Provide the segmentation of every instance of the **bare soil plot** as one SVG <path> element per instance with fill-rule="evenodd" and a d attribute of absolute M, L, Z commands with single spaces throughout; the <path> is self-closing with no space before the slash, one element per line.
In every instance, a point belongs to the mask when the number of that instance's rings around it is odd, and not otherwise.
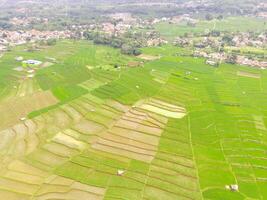
<path fill-rule="evenodd" d="M 267 130 L 267 129 L 264 122 L 263 116 L 254 116 L 256 115 L 253 116 L 256 128 L 260 130 L 264 130 L 263 131 Z"/>
<path fill-rule="evenodd" d="M 54 63 L 48 62 L 44 62 L 41 66 L 42 68 L 49 67 L 53 65 L 54 65 Z"/>
<path fill-rule="evenodd" d="M 11 170 L 27 174 L 30 174 L 36 176 L 45 178 L 46 177 L 49 175 L 48 173 L 41 170 L 26 163 L 19 160 L 15 160 L 13 161 L 8 165 L 8 169 Z"/>
<path fill-rule="evenodd" d="M 262 75 L 253 73 L 242 71 L 238 71 L 237 74 L 239 76 L 247 77 L 251 78 L 255 78 L 258 79 L 262 77 L 260 76 Z"/>
<path fill-rule="evenodd" d="M 163 116 L 171 118 L 183 118 L 186 114 L 186 110 L 182 107 L 174 105 L 169 103 L 154 99 L 149 99 L 139 105 L 137 104 L 138 107 L 151 112 L 156 113 Z"/>
<path fill-rule="evenodd" d="M 128 62 L 127 66 L 128 64 L 128 67 L 138 67 L 143 66 L 143 63 L 136 61 L 130 61 L 132 62 Z"/>
<path fill-rule="evenodd" d="M 16 193 L 2 189 L 0 189 L 0 195 L 2 199 L 9 200 L 27 200 L 31 197 L 29 195 L 21 194 Z"/>
<path fill-rule="evenodd" d="M 99 200 L 103 199 L 105 193 L 105 189 L 103 188 L 92 186 L 87 185 L 77 182 L 73 180 L 58 176 L 54 175 L 52 175 L 46 179 L 45 184 L 42 185 L 36 194 L 36 199 L 42 199 L 46 200 L 51 199 L 71 199 L 75 200 L 86 199 Z"/>
<path fill-rule="evenodd" d="M 148 112 L 147 110 L 146 115 L 147 117 L 148 115 L 151 120 L 154 120 L 165 126 L 165 125 L 168 121 L 168 118 L 165 117 L 152 112 Z M 142 113 L 144 113 L 142 109 L 140 109 L 140 112 L 137 106 L 135 109 L 130 111 L 132 113 L 133 113 L 137 115 L 142 115 Z"/>
<path fill-rule="evenodd" d="M 6 129 L 2 131 L 0 131 L 0 134 L 2 138 L 0 145 L 0 151 L 7 152 L 11 155 L 16 157 L 19 156 L 26 155 L 34 151 L 38 145 L 39 144 L 39 140 L 35 133 L 36 127 L 32 121 L 28 120 L 23 123 L 19 123 L 8 129 Z"/>
<path fill-rule="evenodd" d="M 122 115 L 120 119 L 110 128 L 104 133 L 100 134 L 98 138 L 92 145 L 92 147 L 99 150 L 108 152 L 143 161 L 148 162 L 152 161 L 156 154 L 159 142 L 159 138 L 163 130 L 164 124 L 163 124 L 155 119 L 157 114 L 154 114 L 153 119 L 146 111 L 138 110 L 134 107 Z M 163 120 L 163 121 L 167 122 L 167 120 Z"/>
<path fill-rule="evenodd" d="M 91 79 L 89 80 L 84 82 L 79 85 L 81 86 L 88 90 L 89 91 L 91 91 L 103 85 L 105 85 L 105 82 L 100 81 L 95 79 Z"/>
<path fill-rule="evenodd" d="M 13 68 L 13 70 L 21 72 L 22 71 L 24 71 L 24 68 L 20 66 L 18 67 Z"/>
<path fill-rule="evenodd" d="M 70 147 L 68 148 L 73 148 L 78 150 L 82 150 L 86 148 L 86 144 L 80 141 L 79 141 L 72 137 L 63 133 L 59 133 L 57 134 L 53 137 L 52 141 L 63 144 L 64 145 Z"/>
<path fill-rule="evenodd" d="M 80 121 L 83 117 L 78 111 L 71 106 L 66 104 L 66 105 L 61 106 L 62 110 L 64 110 L 71 118 L 74 123 L 76 123 Z"/>
<path fill-rule="evenodd" d="M 107 105 L 117 110 L 122 112 L 126 112 L 130 109 L 129 106 L 124 105 L 116 101 L 112 100 L 108 100 L 104 103 Z"/>
<path fill-rule="evenodd" d="M 59 176 L 55 175 L 53 175 L 49 176 L 47 179 L 46 177 L 45 183 L 52 185 L 59 185 L 68 186 L 72 185 L 75 181 L 74 180 Z"/>
<path fill-rule="evenodd" d="M 34 167 L 19 160 L 14 160 L 8 165 L 7 169 L 3 171 L 2 176 L 0 179 L 0 194 L 8 199 L 15 200 L 28 200 L 31 196 L 35 199 L 43 199 L 47 200 L 52 199 L 71 199 L 75 200 L 86 199 L 99 200 L 103 199 L 105 193 L 105 189 L 98 187 L 86 185 L 75 181 L 70 179 L 51 174 Z"/>
<path fill-rule="evenodd" d="M 64 129 L 72 123 L 72 119 L 61 109 L 60 108 L 55 110 L 53 110 L 55 111 L 51 113 L 51 112 L 47 114 L 51 114 L 50 117 L 51 115 L 53 122 L 52 120 L 52 125 L 54 125 L 60 130 Z M 47 115 L 44 115 L 44 117 L 47 117 Z"/>
<path fill-rule="evenodd" d="M 157 146 L 159 142 L 159 140 L 158 136 L 151 135 L 142 133 L 135 130 L 131 130 L 114 126 L 113 128 L 108 131 L 111 132 L 115 135 L 117 135 L 131 139 L 136 141 L 143 142 L 143 143 L 155 146 Z"/>
<path fill-rule="evenodd" d="M 117 142 L 121 144 L 123 144 L 135 147 L 146 150 L 151 151 L 157 151 L 157 146 L 148 144 L 142 141 L 135 140 L 122 136 L 121 136 L 111 133 L 108 132 L 100 136 L 110 141 Z"/>
<path fill-rule="evenodd" d="M 155 106 L 147 104 L 144 104 L 140 107 L 146 110 L 148 110 L 152 112 L 154 112 L 167 117 L 174 118 L 182 118 L 187 114 L 180 112 L 181 113 L 177 112 L 169 111 Z"/>
<path fill-rule="evenodd" d="M 111 153 L 122 156 L 146 162 L 151 162 L 153 160 L 154 156 L 155 155 L 149 155 L 141 154 L 131 151 L 130 151 L 126 149 L 120 149 L 115 146 L 109 146 L 104 144 L 98 143 L 94 143 L 92 146 L 92 147 L 101 151 L 105 151 Z"/>
<path fill-rule="evenodd" d="M 26 96 L 31 95 L 41 90 L 40 89 L 40 88 L 36 80 L 37 79 L 25 79 L 18 82 L 20 83 L 17 89 L 16 96 L 17 97 L 22 97 Z"/>
<path fill-rule="evenodd" d="M 53 193 L 62 193 L 62 194 L 66 193 L 70 190 L 70 186 L 69 185 L 65 185 L 61 184 L 57 185 L 46 183 L 44 184 L 43 184 L 36 194 L 36 196 L 45 196 L 46 194 Z"/>
<path fill-rule="evenodd" d="M 16 132 L 15 134 L 14 130 L 10 129 L 7 129 L 0 132 L 1 139 L 0 142 L 0 151 L 6 150 L 12 143 L 13 141 L 16 137 Z"/>
<path fill-rule="evenodd" d="M 85 191 L 92 193 L 93 193 L 103 196 L 105 192 L 105 189 L 103 188 L 93 186 L 82 184 L 78 182 L 74 182 L 71 186 L 71 188 L 80 190 Z"/>
<path fill-rule="evenodd" d="M 160 56 L 156 56 L 144 54 L 142 54 L 138 56 L 137 57 L 144 60 L 152 61 L 155 60 L 160 59 Z"/>
<path fill-rule="evenodd" d="M 1 128 L 7 127 L 15 123 L 20 121 L 21 118 L 25 117 L 29 113 L 35 110 L 36 110 L 56 104 L 58 101 L 53 95 L 50 91 L 45 91 L 43 92 L 37 92 L 31 95 L 26 96 L 22 97 L 18 97 L 11 99 L 7 102 L 1 102 L 0 109 L 1 116 L 0 125 Z"/>
<path fill-rule="evenodd" d="M 29 174 L 21 173 L 23 172 L 10 171 L 6 171 L 8 172 L 3 173 L 3 177 L 10 179 L 15 180 L 22 182 L 26 182 L 25 183 L 38 185 L 42 183 L 43 182 L 43 178 L 42 177 Z"/>
<path fill-rule="evenodd" d="M 42 200 L 59 199 L 67 199 L 78 200 L 82 199 L 95 200 L 102 200 L 103 198 L 103 196 L 98 195 L 87 192 L 82 191 L 78 190 L 71 190 L 69 191 L 64 193 L 60 193 L 55 191 L 54 193 L 50 193 L 44 194 L 35 198 L 38 200 Z"/>
<path fill-rule="evenodd" d="M 50 152 L 52 152 L 57 155 L 59 155 L 63 157 L 66 157 L 67 158 L 79 153 L 79 151 L 75 149 L 71 148 L 69 148 L 69 147 L 59 143 L 54 142 L 50 142 L 52 143 L 45 144 L 42 148 Z"/>
<path fill-rule="evenodd" d="M 64 158 L 51 152 L 47 151 L 43 149 L 38 149 L 33 153 L 28 156 L 30 156 L 32 160 L 39 162 L 46 165 L 50 167 L 54 167 L 58 166 L 62 164 L 66 161 L 66 158 Z"/>
<path fill-rule="evenodd" d="M 19 194 L 33 195 L 38 188 L 39 186 L 37 185 L 29 184 L 5 178 L 0 178 L 0 188 L 4 189 L 4 190 L 16 192 L 21 193 Z"/>
<path fill-rule="evenodd" d="M 86 134 L 90 135 L 91 134 L 95 134 L 105 129 L 104 128 L 102 125 L 101 125 L 92 121 L 86 120 L 82 120 L 82 121 L 74 125 L 73 128 L 78 131 L 84 134 Z"/>

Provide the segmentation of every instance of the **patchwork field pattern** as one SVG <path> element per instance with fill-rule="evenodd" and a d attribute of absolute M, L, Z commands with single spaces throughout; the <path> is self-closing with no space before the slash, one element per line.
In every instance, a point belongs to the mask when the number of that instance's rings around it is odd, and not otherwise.
<path fill-rule="evenodd" d="M 145 55 L 162 56 L 157 59 L 146 60 L 143 67 L 127 68 L 127 63 L 142 59 L 122 55 L 116 49 L 100 46 L 96 46 L 84 41 L 60 41 L 57 45 L 45 48 L 38 52 L 28 53 L 17 48 L 2 57 L 2 63 L 9 63 L 0 69 L 0 78 L 11 78 L 1 87 L 6 89 L 0 95 L 1 114 L 0 129 L 0 198 L 11 200 L 53 200 L 57 199 L 80 200 L 114 200 L 118 199 L 137 200 L 178 200 L 258 199 L 263 200 L 267 198 L 267 157 L 266 153 L 267 139 L 266 135 L 267 119 L 267 71 L 231 65 L 221 65 L 217 68 L 206 65 L 204 60 L 178 56 L 173 52 L 180 49 L 168 46 L 144 49 Z M 22 73 L 12 69 L 18 65 L 13 59 L 20 51 L 25 58 L 35 58 L 48 63 L 47 57 L 53 57 L 53 64 L 37 70 L 33 78 L 26 81 L 21 80 Z M 225 185 L 238 184 L 240 191 L 234 192 L 226 189 Z M 7 105 L 12 105 L 15 109 L 12 113 Z M 121 68 L 113 67 L 116 63 Z"/>

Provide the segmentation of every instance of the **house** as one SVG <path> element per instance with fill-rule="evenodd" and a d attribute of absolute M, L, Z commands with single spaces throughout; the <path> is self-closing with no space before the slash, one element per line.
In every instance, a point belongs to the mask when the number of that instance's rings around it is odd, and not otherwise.
<path fill-rule="evenodd" d="M 17 61 L 23 61 L 23 57 L 21 56 L 17 57 L 14 59 Z"/>
<path fill-rule="evenodd" d="M 42 62 L 37 60 L 26 60 L 22 62 L 22 66 L 25 67 L 31 67 L 38 66 L 42 64 Z"/>
<path fill-rule="evenodd" d="M 125 171 L 123 170 L 118 170 L 117 173 L 118 176 L 120 176 L 124 175 Z"/>
<path fill-rule="evenodd" d="M 218 66 L 218 62 L 217 62 L 213 60 L 208 60 L 207 59 L 206 64 L 213 66 Z"/>

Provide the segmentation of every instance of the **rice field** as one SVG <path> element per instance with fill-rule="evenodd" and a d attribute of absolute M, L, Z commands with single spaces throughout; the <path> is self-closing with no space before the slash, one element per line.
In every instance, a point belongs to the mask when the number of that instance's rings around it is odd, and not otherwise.
<path fill-rule="evenodd" d="M 108 47 L 96 46 L 84 41 L 61 41 L 55 46 L 48 47 L 36 52 L 25 52 L 22 46 L 16 48 L 2 57 L 0 61 L 0 80 L 4 83 L 0 103 L 1 118 L 0 123 L 0 198 L 11 200 L 46 200 L 59 199 L 114 200 L 118 199 L 139 200 L 180 200 L 257 199 L 262 200 L 267 199 L 267 157 L 266 153 L 267 141 L 266 133 L 267 129 L 267 71 L 247 67 L 222 64 L 217 68 L 206 65 L 204 60 L 178 56 L 175 51 L 182 51 L 169 45 L 158 48 L 147 48 L 143 50 L 145 57 L 131 57 L 122 55 L 116 50 Z M 18 54 L 28 58 L 33 58 L 46 62 L 48 56 L 57 60 L 51 65 L 37 69 L 33 78 L 24 80 L 25 73 L 13 70 L 18 64 L 13 58 Z M 144 60 L 144 66 L 128 69 L 127 62 Z M 227 190 L 226 185 L 237 184 L 239 191 Z M 111 67 L 117 63 L 121 68 Z"/>
<path fill-rule="evenodd" d="M 163 22 L 156 24 L 155 29 L 161 33 L 161 34 L 164 38 L 172 41 L 175 37 L 182 36 L 186 33 L 200 33 L 198 34 L 209 32 L 213 30 L 220 31 L 225 32 L 223 31 L 234 32 L 247 32 L 251 31 L 258 32 L 266 31 L 267 27 L 267 26 L 264 19 L 255 18 L 251 17 L 227 17 L 226 19 L 220 20 L 214 19 L 210 21 L 202 20 L 201 20 L 197 22 L 195 27 L 189 26 L 188 26 L 186 22 L 181 22 L 177 24 L 170 24 L 166 22 Z"/>

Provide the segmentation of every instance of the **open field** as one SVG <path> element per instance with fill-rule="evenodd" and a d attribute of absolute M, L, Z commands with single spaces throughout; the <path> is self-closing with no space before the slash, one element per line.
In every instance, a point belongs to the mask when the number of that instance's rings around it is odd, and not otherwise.
<path fill-rule="evenodd" d="M 228 51 L 232 52 L 236 52 L 240 51 L 241 53 L 248 54 L 262 55 L 266 54 L 265 55 L 267 54 L 267 49 L 265 48 L 261 48 L 246 46 L 244 47 L 225 47 L 225 50 Z"/>
<path fill-rule="evenodd" d="M 140 58 L 122 55 L 118 50 L 107 47 L 93 45 L 84 41 L 60 41 L 57 45 L 45 48 L 37 52 L 25 52 L 21 45 L 0 58 L 0 75 L 3 91 L 0 95 L 0 110 L 1 114 L 0 131 L 0 197 L 10 200 L 50 200 L 54 199 L 89 200 L 114 200 L 118 199 L 137 200 L 212 200 L 225 199 L 230 200 L 267 199 L 267 157 L 266 153 L 267 143 L 267 71 L 246 67 L 223 64 L 216 68 L 206 65 L 204 60 L 179 55 L 182 49 L 170 46 L 145 48 L 143 52 L 147 57 L 156 59 L 147 59 L 142 67 L 128 68 L 126 63 L 140 61 Z M 21 79 L 25 74 L 12 69 L 19 66 L 13 57 L 20 53 L 25 57 L 46 61 L 47 57 L 53 57 L 57 61 L 52 65 L 36 70 L 35 76 L 24 83 Z M 4 125 L 2 120 L 11 114 L 6 102 L 17 108 L 12 112 L 18 116 L 23 111 L 23 115 L 29 118 L 22 120 L 10 121 Z M 225 189 L 225 185 L 238 184 L 240 190 L 235 192 Z M 20 98 L 19 102 L 14 103 L 14 98 Z M 116 64 L 122 67 L 118 69 L 113 67 Z M 118 175 L 119 170 L 124 173 Z"/>
<path fill-rule="evenodd" d="M 240 32 L 253 31 L 259 32 L 263 31 L 267 29 L 267 26 L 264 19 L 251 18 L 247 17 L 228 17 L 228 18 L 221 20 L 219 20 L 215 19 L 210 21 L 206 21 L 202 20 L 198 22 L 197 23 L 195 27 L 188 26 L 186 23 L 182 22 L 178 24 L 171 24 L 164 22 L 157 24 L 156 25 L 156 30 L 160 32 L 162 36 L 166 38 L 166 39 L 173 40 L 175 37 L 184 35 L 186 33 L 205 33 L 205 32 L 214 30 L 221 31 L 237 32 L 240 31 Z"/>
<path fill-rule="evenodd" d="M 7 101 L 2 102 L 0 105 L 0 112 L 2 113 L 6 113 L 1 116 L 0 128 L 1 127 L 7 127 L 15 123 L 20 121 L 21 118 L 26 118 L 27 114 L 33 111 L 41 109 L 41 108 L 50 106 L 55 104 L 59 102 L 58 101 L 53 95 L 50 91 L 45 91 L 43 92 L 35 92 L 34 94 L 30 94 L 26 96 L 20 97 L 15 97 L 11 98 Z"/>

